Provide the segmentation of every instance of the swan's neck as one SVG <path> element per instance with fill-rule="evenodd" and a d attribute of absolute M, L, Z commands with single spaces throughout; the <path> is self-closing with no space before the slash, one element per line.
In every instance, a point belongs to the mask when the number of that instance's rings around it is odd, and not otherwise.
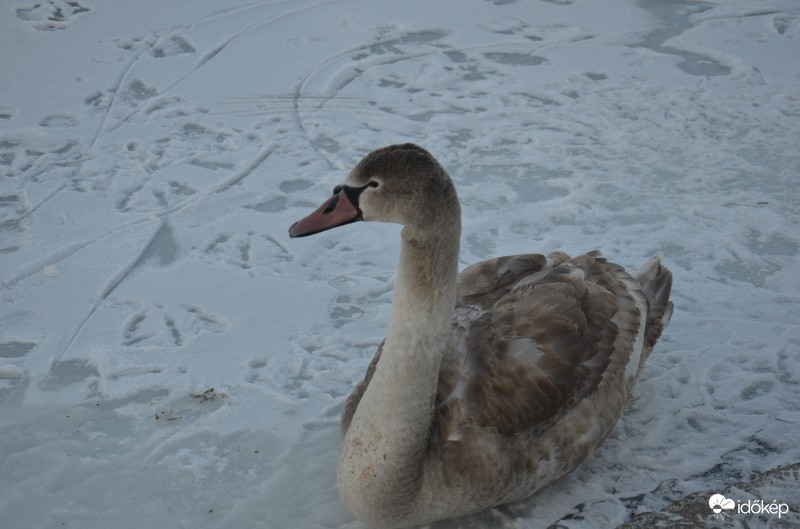
<path fill-rule="evenodd" d="M 390 320 L 384 347 L 374 375 L 358 406 L 344 439 L 340 458 L 339 485 L 343 500 L 355 513 L 370 504 L 375 507 L 375 502 L 389 502 L 396 507 L 413 505 L 413 498 L 419 488 L 427 448 L 442 352 L 449 346 L 455 298 L 460 229 L 457 221 L 443 230 L 421 235 L 405 227 Z"/>
<path fill-rule="evenodd" d="M 449 333 L 455 301 L 457 268 L 460 231 L 451 226 L 450 233 L 427 234 L 423 237 L 418 236 L 408 228 L 403 229 L 400 257 L 385 348 L 395 343 L 399 353 L 410 353 L 412 349 L 400 346 L 399 341 L 410 340 L 416 345 L 425 345 L 416 341 L 435 338 L 441 346 L 441 332 Z M 430 351 L 428 346 L 418 352 L 439 353 L 433 356 L 438 357 L 442 350 Z"/>

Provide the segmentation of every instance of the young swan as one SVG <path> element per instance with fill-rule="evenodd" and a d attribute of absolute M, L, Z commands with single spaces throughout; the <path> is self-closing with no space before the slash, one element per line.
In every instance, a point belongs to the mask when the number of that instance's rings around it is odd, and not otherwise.
<path fill-rule="evenodd" d="M 291 237 L 306 236 L 358 220 L 392 222 L 403 224 L 398 272 L 387 333 L 367 371 L 346 402 L 342 415 L 338 486 L 342 501 L 358 520 L 376 527 L 406 527 L 463 515 L 524 498 L 578 466 L 597 449 L 619 419 L 634 382 L 671 315 L 671 273 L 654 257 L 634 276 L 594 252 L 572 258 L 562 253 L 508 256 L 480 262 L 457 274 L 460 232 L 460 205 L 451 179 L 430 153 L 413 144 L 388 146 L 366 156 L 320 208 L 290 227 Z"/>

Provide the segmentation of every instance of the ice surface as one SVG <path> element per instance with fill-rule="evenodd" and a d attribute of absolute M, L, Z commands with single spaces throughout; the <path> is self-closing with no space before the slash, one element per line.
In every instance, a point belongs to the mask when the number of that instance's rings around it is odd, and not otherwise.
<path fill-rule="evenodd" d="M 354 225 L 303 240 L 288 240 L 287 228 L 321 201 L 364 153 L 389 143 L 413 140 L 435 153 L 455 179 L 464 207 L 462 264 L 505 253 L 600 250 L 632 269 L 659 251 L 675 275 L 673 320 L 646 366 L 631 407 L 593 459 L 530 500 L 435 527 L 645 527 L 681 516 L 700 526 L 750 527 L 800 524 L 799 430 L 800 414 L 800 59 L 800 6 L 787 0 L 740 2 L 450 0 L 393 2 L 311 0 L 198 2 L 16 1 L 0 19 L 0 293 L 0 526 L 16 528 L 241 527 L 358 527 L 338 501 L 335 482 L 340 404 L 365 370 L 388 318 L 398 246 L 396 226 Z M 791 504 L 789 518 L 737 514 L 721 523 L 705 503 L 712 493 Z"/>

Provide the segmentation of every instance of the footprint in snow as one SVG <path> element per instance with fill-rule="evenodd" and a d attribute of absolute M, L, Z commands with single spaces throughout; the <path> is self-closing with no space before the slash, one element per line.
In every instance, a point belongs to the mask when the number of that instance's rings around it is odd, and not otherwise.
<path fill-rule="evenodd" d="M 289 248 L 275 236 L 249 231 L 244 233 L 219 233 L 202 250 L 204 258 L 208 258 L 213 262 L 221 262 L 242 270 L 254 270 L 270 264 L 279 264 L 294 260 L 294 255 Z M 251 207 L 256 211 L 272 211 L 274 209 L 260 209 L 256 207 Z M 274 210 L 279 211 L 285 209 L 280 201 L 280 208 Z"/>
<path fill-rule="evenodd" d="M 16 8 L 15 12 L 18 19 L 22 20 L 31 24 L 36 30 L 51 31 L 66 29 L 70 27 L 74 19 L 83 14 L 90 12 L 92 8 L 76 0 L 49 0 L 42 2 L 38 2 L 32 5 L 24 5 Z"/>
<path fill-rule="evenodd" d="M 179 35 L 171 35 L 160 40 L 151 50 L 151 55 L 156 58 L 164 58 L 181 54 L 196 53 L 197 51 L 196 47 L 187 39 Z"/>
<path fill-rule="evenodd" d="M 37 346 L 37 342 L 24 340 L 8 340 L 6 341 L 0 341 L 0 358 L 4 359 L 21 358 L 25 356 Z"/>
<path fill-rule="evenodd" d="M 5 390 L 13 389 L 25 375 L 25 371 L 14 363 L 15 359 L 23 358 L 37 346 L 38 342 L 23 340 L 9 340 L 5 341 L 0 341 L 0 396 L 2 396 Z"/>
<path fill-rule="evenodd" d="M 128 347 L 179 347 L 185 345 L 199 335 L 207 333 L 219 333 L 224 331 L 228 328 L 229 324 L 225 318 L 211 313 L 196 305 L 183 304 L 176 306 L 167 307 L 157 304 L 132 315 L 122 329 L 122 345 Z"/>
<path fill-rule="evenodd" d="M 15 116 L 16 112 L 16 108 L 8 106 L 0 105 L 0 120 L 9 120 Z"/>
<path fill-rule="evenodd" d="M 23 196 L 20 194 L 10 194 L 8 195 L 0 195 L 0 235 L 0 254 L 6 254 L 14 252 L 20 249 L 23 236 L 25 229 L 21 220 L 30 209 L 25 205 Z M 4 155 L 0 152 L 0 165 L 7 165 L 3 163 Z M 12 159 L 14 155 L 9 155 Z M 10 165 L 12 160 L 8 160 Z"/>
<path fill-rule="evenodd" d="M 73 127 L 78 124 L 78 120 L 74 115 L 60 114 L 54 114 L 47 116 L 40 121 L 39 125 L 43 127 L 56 127 L 60 128 Z"/>

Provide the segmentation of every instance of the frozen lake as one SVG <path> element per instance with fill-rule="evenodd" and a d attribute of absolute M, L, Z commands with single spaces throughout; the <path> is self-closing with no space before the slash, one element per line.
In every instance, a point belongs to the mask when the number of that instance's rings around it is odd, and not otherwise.
<path fill-rule="evenodd" d="M 4 4 L 0 32 L 0 520 L 8 528 L 358 528 L 335 491 L 339 412 L 344 398 L 362 375 L 385 331 L 399 246 L 397 226 L 354 225 L 300 240 L 289 240 L 287 227 L 318 205 L 364 154 L 386 144 L 411 141 L 431 150 L 454 178 L 463 206 L 462 266 L 500 254 L 602 251 L 610 259 L 633 269 L 658 251 L 674 274 L 674 316 L 645 368 L 631 405 L 610 437 L 589 462 L 529 500 L 434 527 L 569 528 L 653 527 L 657 520 L 684 520 L 707 527 L 774 527 L 800 523 L 800 35 L 800 4 L 791 1 L 689 2 L 659 0 L 465 0 L 374 2 L 365 0 L 179 1 L 15 0 Z M 720 522 L 706 502 L 716 492 L 735 500 L 786 503 L 791 512 L 783 517 L 736 513 Z"/>

